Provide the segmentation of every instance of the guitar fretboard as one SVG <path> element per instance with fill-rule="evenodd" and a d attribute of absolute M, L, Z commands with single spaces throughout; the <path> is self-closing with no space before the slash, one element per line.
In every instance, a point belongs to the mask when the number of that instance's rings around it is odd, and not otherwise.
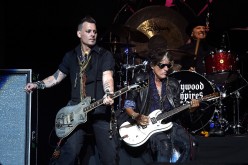
<path fill-rule="evenodd" d="M 86 112 L 86 113 L 92 110 L 93 109 L 94 109 L 99 106 L 103 104 L 103 99 L 101 99 L 97 101 L 84 108 L 84 112 Z M 113 99 L 121 95 L 126 92 L 127 92 L 131 89 L 128 85 L 127 87 L 125 87 L 117 91 L 112 95 L 111 96 L 112 100 Z"/>

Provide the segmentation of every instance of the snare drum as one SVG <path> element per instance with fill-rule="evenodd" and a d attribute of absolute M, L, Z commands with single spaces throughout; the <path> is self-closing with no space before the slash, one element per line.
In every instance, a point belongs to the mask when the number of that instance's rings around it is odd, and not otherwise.
<path fill-rule="evenodd" d="M 179 80 L 180 84 L 181 90 L 180 96 L 181 104 L 188 102 L 186 101 L 191 101 L 191 99 L 197 99 L 214 92 L 214 89 L 213 84 L 204 77 L 198 73 L 185 70 L 181 70 L 183 71 L 175 72 L 170 74 L 169 77 L 173 77 Z M 208 106 L 211 104 L 208 102 L 202 101 L 200 104 L 199 108 L 197 108 L 194 112 L 190 113 L 190 114 L 189 118 L 185 119 L 187 118 L 182 119 L 182 124 L 193 133 L 195 133 L 200 130 L 204 128 L 207 130 L 210 127 L 206 127 L 209 123 L 214 113 L 215 108 L 212 106 Z"/>

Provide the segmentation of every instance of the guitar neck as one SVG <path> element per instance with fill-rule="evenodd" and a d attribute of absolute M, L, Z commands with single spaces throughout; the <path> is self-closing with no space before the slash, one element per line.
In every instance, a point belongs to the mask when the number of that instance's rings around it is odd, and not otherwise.
<path fill-rule="evenodd" d="M 99 100 L 95 102 L 94 102 L 88 106 L 84 108 L 84 112 L 86 112 L 86 113 L 92 110 L 93 109 L 94 109 L 99 106 L 103 104 L 103 100 L 104 100 L 103 98 Z M 124 93 L 128 92 L 131 88 L 128 86 L 126 87 L 125 87 L 117 91 L 112 95 L 111 96 L 112 99 L 114 99 L 119 96 L 123 94 Z"/>
<path fill-rule="evenodd" d="M 168 118 L 186 109 L 190 107 L 190 103 L 188 103 L 186 104 L 181 106 L 170 111 L 162 113 L 157 116 L 157 120 L 160 120 Z"/>
<path fill-rule="evenodd" d="M 170 111 L 159 114 L 156 119 L 159 120 L 165 119 L 174 115 L 186 109 L 191 107 L 191 105 L 192 104 L 188 103 L 187 104 L 180 106 Z M 207 101 L 218 98 L 219 94 L 215 92 L 216 93 L 213 93 L 211 94 L 198 99 L 199 102 L 206 101 Z"/>

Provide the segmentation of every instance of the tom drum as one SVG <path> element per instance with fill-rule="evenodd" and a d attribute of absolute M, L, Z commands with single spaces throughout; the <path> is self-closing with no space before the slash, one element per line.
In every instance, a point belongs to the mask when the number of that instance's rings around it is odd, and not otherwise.
<path fill-rule="evenodd" d="M 232 55 L 230 51 L 218 50 L 214 52 L 212 52 L 207 56 L 205 57 L 206 77 L 207 78 L 211 81 L 215 83 L 215 84 L 226 83 L 234 81 L 237 77 L 237 62 L 238 60 L 236 56 Z"/>

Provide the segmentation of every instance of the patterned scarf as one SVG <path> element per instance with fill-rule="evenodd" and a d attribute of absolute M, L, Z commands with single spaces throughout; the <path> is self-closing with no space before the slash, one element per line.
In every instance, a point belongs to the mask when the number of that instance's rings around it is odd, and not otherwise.
<path fill-rule="evenodd" d="M 163 111 L 167 111 L 171 109 L 171 107 L 169 103 L 168 99 L 163 99 L 161 100 L 156 87 L 155 80 L 155 74 L 152 72 L 150 72 L 149 77 L 150 82 L 149 85 L 150 90 L 149 93 L 150 98 L 151 102 L 150 112 L 154 111 L 155 110 L 159 109 Z M 162 98 L 166 98 L 166 79 L 163 79 L 162 82 Z"/>

